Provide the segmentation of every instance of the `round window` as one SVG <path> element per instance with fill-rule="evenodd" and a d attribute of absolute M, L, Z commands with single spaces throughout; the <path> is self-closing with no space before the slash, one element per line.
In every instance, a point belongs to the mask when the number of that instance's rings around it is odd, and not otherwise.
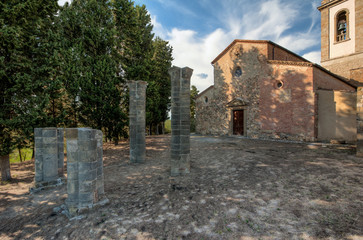
<path fill-rule="evenodd" d="M 235 70 L 234 75 L 236 77 L 240 77 L 242 75 L 242 71 L 241 67 L 237 67 Z"/>
<path fill-rule="evenodd" d="M 283 82 L 282 81 L 278 81 L 276 84 L 277 88 L 279 88 L 279 89 L 283 87 Z"/>

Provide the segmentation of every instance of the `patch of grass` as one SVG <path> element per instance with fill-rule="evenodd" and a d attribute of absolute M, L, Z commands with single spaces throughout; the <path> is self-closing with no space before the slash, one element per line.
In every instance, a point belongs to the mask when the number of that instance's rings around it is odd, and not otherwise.
<path fill-rule="evenodd" d="M 33 150 L 30 148 L 23 148 L 25 149 L 21 149 L 21 153 L 23 161 L 31 160 Z M 9 159 L 10 157 L 10 163 L 16 163 L 20 162 L 20 158 L 18 149 L 16 149 L 10 154 Z"/>
<path fill-rule="evenodd" d="M 11 183 L 11 181 L 1 181 L 0 179 L 0 186 L 6 185 Z"/>
<path fill-rule="evenodd" d="M 169 119 L 165 121 L 165 132 L 166 134 L 171 133 L 171 120 Z"/>

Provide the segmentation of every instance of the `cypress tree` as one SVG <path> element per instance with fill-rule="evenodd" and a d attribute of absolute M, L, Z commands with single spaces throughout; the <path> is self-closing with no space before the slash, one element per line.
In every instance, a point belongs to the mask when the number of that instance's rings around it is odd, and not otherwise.
<path fill-rule="evenodd" d="M 44 95 L 44 78 L 46 70 L 41 67 L 46 64 L 39 61 L 41 57 L 41 45 L 45 38 L 44 33 L 51 23 L 55 13 L 58 9 L 57 1 L 35 0 L 22 1 L 20 0 L 5 0 L 0 3 L 0 23 L 1 27 L 0 42 L 0 109 L 0 164 L 2 176 L 2 180 L 7 180 L 11 179 L 10 171 L 9 156 L 10 152 L 16 147 L 21 148 L 31 143 L 33 135 L 33 127 L 42 123 L 44 119 L 44 108 L 48 100 L 46 95 Z"/>
<path fill-rule="evenodd" d="M 135 6 L 133 1 L 129 0 L 113 0 L 113 6 L 118 39 L 120 44 L 118 49 L 121 54 L 121 65 L 126 79 L 131 80 L 139 80 L 148 81 L 150 76 L 150 60 L 152 56 L 152 42 L 154 35 L 152 32 L 153 27 L 151 23 L 151 19 L 144 5 L 140 6 Z"/>
<path fill-rule="evenodd" d="M 63 41 L 60 53 L 63 59 L 62 67 L 63 77 L 63 83 L 67 91 L 67 96 L 70 102 L 69 112 L 72 117 L 70 118 L 72 126 L 86 126 L 104 130 L 107 137 L 117 141 L 120 137 L 125 136 L 127 121 L 127 116 L 122 110 L 120 106 L 121 100 L 121 93 L 123 90 L 123 80 L 120 75 L 121 69 L 119 65 L 120 57 L 116 47 L 117 43 L 115 27 L 110 2 L 105 0 L 101 1 L 93 0 L 74 0 L 70 5 L 66 5 L 59 15 Z"/>
<path fill-rule="evenodd" d="M 165 41 L 158 37 L 153 40 L 153 52 L 151 62 L 151 68 L 149 84 L 147 91 L 148 100 L 146 106 L 146 113 L 147 117 L 146 120 L 149 127 L 150 131 L 155 128 L 157 134 L 160 133 L 159 128 L 160 124 L 163 125 L 164 121 L 168 119 L 168 113 L 170 104 L 171 86 L 170 77 L 168 71 L 171 66 L 172 60 L 172 47 Z"/>

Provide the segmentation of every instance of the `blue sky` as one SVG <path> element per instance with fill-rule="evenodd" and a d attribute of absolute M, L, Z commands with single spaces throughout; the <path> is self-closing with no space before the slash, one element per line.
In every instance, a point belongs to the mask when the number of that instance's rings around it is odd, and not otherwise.
<path fill-rule="evenodd" d="M 145 4 L 151 16 L 155 34 L 168 41 L 173 48 L 174 65 L 181 67 L 187 66 L 194 69 L 192 83 L 201 91 L 213 84 L 213 68 L 210 62 L 235 39 L 264 40 L 270 40 L 304 57 L 313 62 L 320 63 L 320 13 L 317 9 L 322 0 L 202 0 L 134 0 L 137 5 Z M 58 2 L 63 5 L 64 0 Z"/>

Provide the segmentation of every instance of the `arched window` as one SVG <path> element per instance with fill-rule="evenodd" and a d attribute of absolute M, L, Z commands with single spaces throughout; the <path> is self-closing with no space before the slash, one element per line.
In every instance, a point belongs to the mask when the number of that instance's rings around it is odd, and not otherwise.
<path fill-rule="evenodd" d="M 349 29 L 348 24 L 349 23 L 348 18 L 348 12 L 345 10 L 343 10 L 336 15 L 336 42 L 339 42 L 344 41 L 349 39 L 348 30 Z"/>

